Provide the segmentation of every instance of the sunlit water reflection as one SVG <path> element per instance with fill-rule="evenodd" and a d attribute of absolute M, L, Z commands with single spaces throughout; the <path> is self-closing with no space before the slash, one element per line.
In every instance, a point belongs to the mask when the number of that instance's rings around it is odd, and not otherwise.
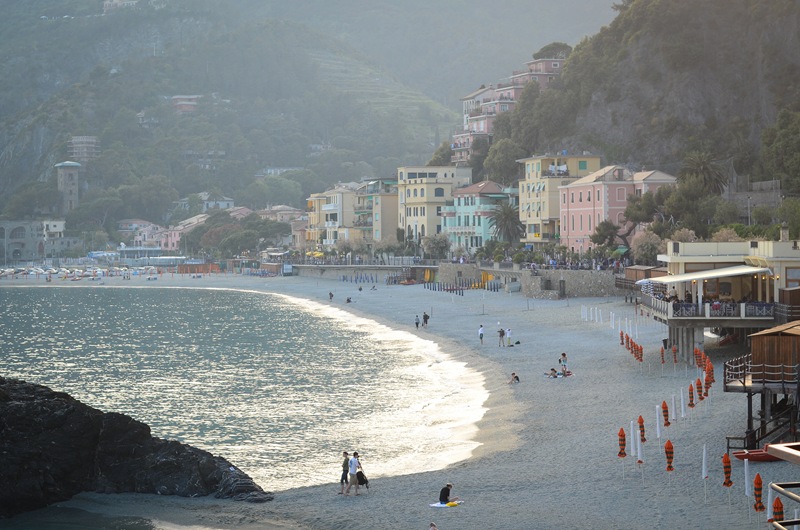
<path fill-rule="evenodd" d="M 225 457 L 270 491 L 339 481 L 341 450 L 359 450 L 369 478 L 438 469 L 469 456 L 474 446 L 475 422 L 483 415 L 486 396 L 482 376 L 449 359 L 434 343 L 316 302 L 255 292 L 152 288 L 47 288 L 0 288 L 0 375 L 26 380 L 69 393 L 94 408 L 127 414 L 150 425 L 155 436 L 182 441 Z"/>

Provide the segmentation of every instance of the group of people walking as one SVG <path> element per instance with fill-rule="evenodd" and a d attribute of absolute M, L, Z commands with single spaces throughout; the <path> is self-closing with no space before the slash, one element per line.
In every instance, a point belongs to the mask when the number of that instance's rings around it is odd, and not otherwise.
<path fill-rule="evenodd" d="M 422 320 L 422 324 L 423 328 L 427 328 L 430 317 L 426 312 L 423 312 Z M 419 329 L 420 325 L 420 319 L 419 315 L 415 315 L 415 325 L 416 329 Z"/>

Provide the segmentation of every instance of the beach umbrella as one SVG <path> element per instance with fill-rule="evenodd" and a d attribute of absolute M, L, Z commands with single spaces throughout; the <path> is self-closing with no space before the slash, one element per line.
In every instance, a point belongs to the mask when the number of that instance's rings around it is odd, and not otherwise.
<path fill-rule="evenodd" d="M 660 417 L 661 413 L 660 408 L 657 404 L 655 407 L 655 423 L 654 423 L 656 430 L 656 436 L 659 441 L 660 441 L 661 436 L 660 423 Z"/>
<path fill-rule="evenodd" d="M 752 483 L 750 480 L 749 459 L 744 459 L 744 471 L 745 493 L 746 498 L 752 496 Z"/>
<path fill-rule="evenodd" d="M 706 372 L 704 384 L 704 391 L 703 395 L 708 398 L 708 392 L 711 386 L 711 382 L 710 373 Z"/>
<path fill-rule="evenodd" d="M 664 357 L 665 351 L 663 345 L 660 349 L 660 353 L 661 361 L 662 364 L 665 364 L 665 355 Z"/>
<path fill-rule="evenodd" d="M 695 383 L 697 394 L 698 401 L 703 401 L 704 399 L 702 392 L 702 383 L 699 377 L 698 377 L 695 382 Z"/>
<path fill-rule="evenodd" d="M 673 345 L 672 347 L 672 351 L 673 355 L 674 363 L 677 364 L 677 349 L 676 345 Z"/>
<path fill-rule="evenodd" d="M 626 450 L 626 436 L 624 428 L 620 428 L 618 434 L 618 438 L 619 448 L 618 457 L 623 458 L 627 457 Z"/>
<path fill-rule="evenodd" d="M 619 333 L 620 337 L 620 345 L 624 345 L 624 333 L 621 329 Z"/>
<path fill-rule="evenodd" d="M 754 510 L 757 512 L 765 511 L 766 508 L 762 502 L 762 488 L 763 486 L 762 479 L 759 473 L 756 473 L 753 483 L 753 487 L 754 493 L 755 503 L 753 506 Z"/>
<path fill-rule="evenodd" d="M 772 509 L 773 513 L 772 517 L 767 522 L 774 522 L 772 521 L 778 522 L 784 520 L 784 515 L 783 510 L 784 510 L 782 501 L 781 501 L 780 497 L 776 497 L 772 505 Z"/>
<path fill-rule="evenodd" d="M 670 472 L 674 470 L 673 464 L 674 453 L 674 449 L 673 445 L 670 440 L 667 440 L 664 445 L 665 453 L 667 464 L 666 471 Z"/>
<path fill-rule="evenodd" d="M 702 465 L 702 478 L 704 482 L 704 499 L 707 503 L 707 481 L 708 477 L 707 464 L 707 448 L 706 444 L 703 444 Z"/>
<path fill-rule="evenodd" d="M 684 419 L 686 418 L 686 408 L 684 395 L 682 389 L 680 389 L 681 410 L 681 418 Z"/>
<path fill-rule="evenodd" d="M 674 394 L 672 394 L 671 399 L 672 399 L 671 404 L 671 409 L 672 413 L 671 417 L 674 422 L 675 420 L 676 422 L 677 418 L 676 399 Z"/>
<path fill-rule="evenodd" d="M 724 475 L 725 479 L 722 485 L 729 488 L 734 484 L 731 480 L 731 462 L 728 454 L 726 453 L 722 455 L 722 460 Z"/>
<path fill-rule="evenodd" d="M 666 401 L 662 401 L 661 407 L 662 415 L 663 415 L 664 427 L 667 427 L 671 425 L 671 424 L 669 420 L 669 409 L 667 404 Z M 674 401 L 674 397 L 673 395 L 673 399 Z"/>
<path fill-rule="evenodd" d="M 693 385 L 690 383 L 688 387 L 689 402 L 688 405 L 689 408 L 693 408 L 695 407 L 694 398 L 694 392 Z"/>
<path fill-rule="evenodd" d="M 644 420 L 641 414 L 638 418 L 639 431 L 640 435 L 640 442 L 644 443 L 646 440 L 645 433 Z"/>

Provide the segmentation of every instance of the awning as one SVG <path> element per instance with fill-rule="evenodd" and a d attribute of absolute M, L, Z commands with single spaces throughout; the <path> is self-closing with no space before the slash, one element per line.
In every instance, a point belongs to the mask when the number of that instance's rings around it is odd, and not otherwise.
<path fill-rule="evenodd" d="M 771 269 L 764 267 L 755 267 L 744 265 L 736 266 L 682 274 L 662 276 L 639 280 L 635 284 L 640 285 L 649 282 L 668 284 L 687 282 L 728 277 L 757 274 L 765 272 L 772 275 Z"/>

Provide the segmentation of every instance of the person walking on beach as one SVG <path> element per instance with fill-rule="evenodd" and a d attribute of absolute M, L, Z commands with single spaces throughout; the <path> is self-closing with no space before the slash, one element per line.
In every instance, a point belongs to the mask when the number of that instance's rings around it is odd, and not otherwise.
<path fill-rule="evenodd" d="M 568 371 L 567 364 L 568 363 L 567 354 L 563 351 L 560 358 L 559 357 L 559 362 L 561 369 L 561 371 L 562 375 L 566 376 Z"/>
<path fill-rule="evenodd" d="M 447 483 L 441 490 L 439 496 L 439 502 L 442 504 L 446 504 L 451 502 L 455 502 L 459 500 L 459 497 L 451 497 L 450 494 L 453 487 L 453 483 Z"/>
<path fill-rule="evenodd" d="M 358 458 L 358 452 L 354 451 L 353 456 L 348 460 L 349 483 L 345 490 L 344 495 L 349 495 L 350 488 L 355 484 L 355 495 L 360 495 L 358 492 L 359 484 L 357 476 L 358 470 L 362 467 Z"/>
<path fill-rule="evenodd" d="M 479 327 L 478 334 L 481 346 L 483 344 L 484 332 L 484 328 L 482 324 Z"/>
<path fill-rule="evenodd" d="M 419 328 L 420 320 L 418 315 L 416 315 L 415 318 L 415 325 L 418 330 Z"/>
<path fill-rule="evenodd" d="M 332 292 L 329 292 L 329 301 L 333 301 L 332 300 L 334 296 Z"/>
<path fill-rule="evenodd" d="M 427 328 L 429 319 L 431 317 L 425 312 L 423 312 L 423 327 L 426 328 Z"/>
<path fill-rule="evenodd" d="M 341 490 L 338 494 L 343 494 L 345 489 L 345 485 L 349 485 L 348 475 L 349 469 L 349 460 L 350 460 L 348 452 L 344 450 L 343 454 L 343 458 L 341 478 L 340 477 Z"/>
<path fill-rule="evenodd" d="M 504 339 L 505 335 L 505 331 L 502 327 L 498 330 L 499 342 L 498 346 L 505 346 L 505 342 Z"/>

